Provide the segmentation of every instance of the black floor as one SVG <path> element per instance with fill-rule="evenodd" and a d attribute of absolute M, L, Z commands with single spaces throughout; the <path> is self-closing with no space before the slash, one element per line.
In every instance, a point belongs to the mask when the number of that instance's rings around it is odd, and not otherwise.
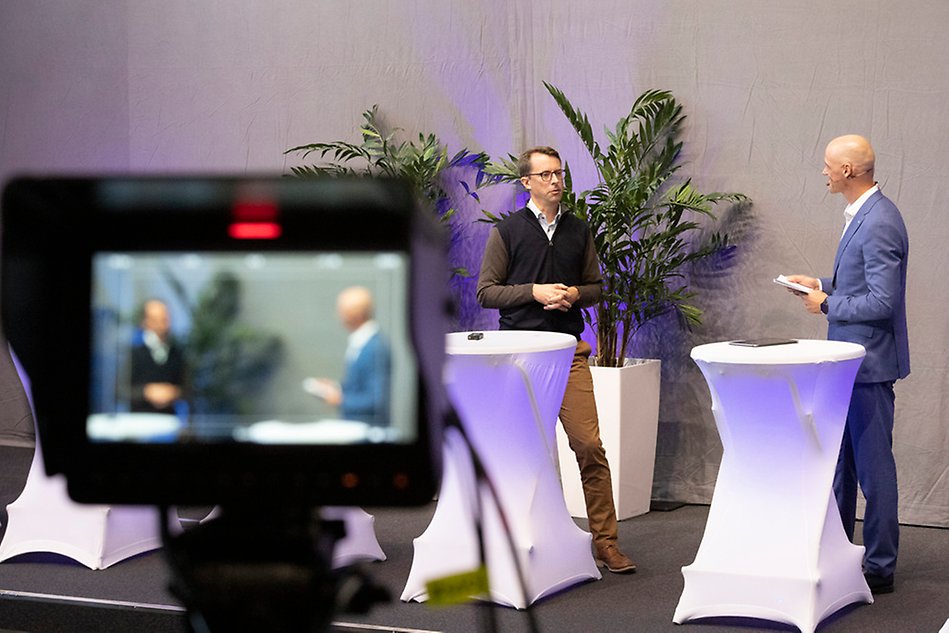
<path fill-rule="evenodd" d="M 667 631 L 704 633 L 770 631 L 797 631 L 794 627 L 750 619 L 717 618 L 676 625 L 671 621 L 683 584 L 680 568 L 693 560 L 704 528 L 708 507 L 686 506 L 670 512 L 655 512 L 620 523 L 620 542 L 639 564 L 639 572 L 629 576 L 605 575 L 604 579 L 577 586 L 537 603 L 532 610 L 541 632 Z M 125 560 L 105 570 L 92 571 L 70 560 L 47 554 L 29 554 L 0 564 L 0 630 L 52 633 L 59 631 L 92 631 L 185 632 L 185 618 L 167 588 L 169 576 L 161 551 Z M 368 615 L 336 614 L 334 632 L 395 631 L 469 633 L 485 629 L 485 619 L 493 614 L 500 632 L 530 631 L 527 613 L 475 604 L 438 608 L 423 604 L 398 602 L 412 561 L 412 539 L 425 530 L 434 509 L 433 504 L 416 510 L 367 509 L 376 516 L 376 533 L 389 560 L 367 566 L 374 579 L 389 589 L 397 601 L 375 607 Z M 849 607 L 820 624 L 819 633 L 938 632 L 949 617 L 949 530 L 904 526 L 896 593 L 877 597 L 875 604 Z M 0 508 L 14 499 L 23 485 L 31 456 L 30 450 L 0 447 Z M 76 602 L 72 596 L 101 602 Z"/>

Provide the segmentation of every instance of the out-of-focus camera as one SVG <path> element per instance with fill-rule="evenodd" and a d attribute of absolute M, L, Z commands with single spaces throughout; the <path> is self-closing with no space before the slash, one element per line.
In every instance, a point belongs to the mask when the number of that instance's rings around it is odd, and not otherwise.
<path fill-rule="evenodd" d="M 446 405 L 441 385 L 447 299 L 447 268 L 440 228 L 430 212 L 419 207 L 408 184 L 376 179 L 330 179 L 170 177 L 16 178 L 5 187 L 2 203 L 2 319 L 5 333 L 31 380 L 38 429 L 48 473 L 65 473 L 70 495 L 78 501 L 139 504 L 396 505 L 423 503 L 432 499 L 439 473 L 441 423 Z M 341 295 L 354 286 L 372 297 L 372 328 L 383 340 L 387 352 L 373 366 L 350 368 L 354 349 L 367 338 L 345 329 Z M 345 373 L 357 381 L 374 372 L 383 372 L 374 389 L 383 404 L 366 415 L 355 407 L 357 396 Z M 325 397 L 311 377 L 321 374 L 340 381 L 336 398 Z M 158 302 L 157 327 L 146 323 Z M 332 379 L 320 384 L 332 391 Z"/>

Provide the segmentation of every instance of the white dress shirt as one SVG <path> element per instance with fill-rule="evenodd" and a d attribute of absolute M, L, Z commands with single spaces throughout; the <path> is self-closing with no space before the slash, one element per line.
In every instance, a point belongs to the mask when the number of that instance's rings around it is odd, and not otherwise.
<path fill-rule="evenodd" d="M 853 218 L 870 196 L 879 190 L 878 184 L 875 184 L 865 192 L 856 200 L 852 203 L 847 205 L 844 211 L 845 224 L 840 238 L 845 234 Z"/>
<path fill-rule="evenodd" d="M 378 324 L 373 320 L 368 320 L 351 333 L 348 338 L 345 354 L 345 359 L 348 363 L 354 361 L 358 356 L 362 349 L 368 342 L 379 330 Z"/>
<path fill-rule="evenodd" d="M 545 214 L 534 204 L 533 200 L 529 200 L 526 206 L 534 213 L 538 220 L 542 229 L 544 230 L 548 238 L 548 241 L 552 241 L 552 237 L 555 231 L 562 213 L 560 205 L 552 222 L 548 223 Z"/>

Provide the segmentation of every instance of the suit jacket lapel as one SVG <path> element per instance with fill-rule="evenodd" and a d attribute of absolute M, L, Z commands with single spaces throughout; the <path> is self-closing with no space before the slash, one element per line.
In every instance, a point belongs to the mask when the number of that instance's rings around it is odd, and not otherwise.
<path fill-rule="evenodd" d="M 834 262 L 834 284 L 836 287 L 836 281 L 837 271 L 844 251 L 855 234 L 859 229 L 868 213 L 883 196 L 882 192 L 878 190 L 869 198 L 863 204 L 854 217 L 841 239 L 839 243 Z"/>

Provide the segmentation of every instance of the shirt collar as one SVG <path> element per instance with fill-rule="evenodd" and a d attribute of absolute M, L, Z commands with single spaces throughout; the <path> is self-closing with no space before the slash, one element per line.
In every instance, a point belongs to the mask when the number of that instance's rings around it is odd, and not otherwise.
<path fill-rule="evenodd" d="M 562 213 L 562 206 L 558 205 L 558 209 L 553 221 L 548 224 L 545 213 L 539 209 L 532 199 L 527 202 L 527 207 L 535 216 L 541 224 L 545 231 L 548 227 L 552 227 L 556 225 L 560 218 Z"/>
<path fill-rule="evenodd" d="M 153 330 L 145 330 L 143 333 L 143 343 L 148 349 L 155 363 L 159 365 L 164 365 L 168 358 L 169 352 L 169 345 L 167 341 L 163 341 Z"/>
<path fill-rule="evenodd" d="M 848 225 L 853 218 L 870 196 L 879 191 L 879 186 L 875 183 L 871 188 L 866 191 L 856 200 L 845 208 L 844 213 L 845 221 Z"/>
<path fill-rule="evenodd" d="M 349 335 L 348 340 L 346 356 L 351 360 L 379 330 L 378 324 L 373 320 L 369 320 L 360 326 Z"/>

